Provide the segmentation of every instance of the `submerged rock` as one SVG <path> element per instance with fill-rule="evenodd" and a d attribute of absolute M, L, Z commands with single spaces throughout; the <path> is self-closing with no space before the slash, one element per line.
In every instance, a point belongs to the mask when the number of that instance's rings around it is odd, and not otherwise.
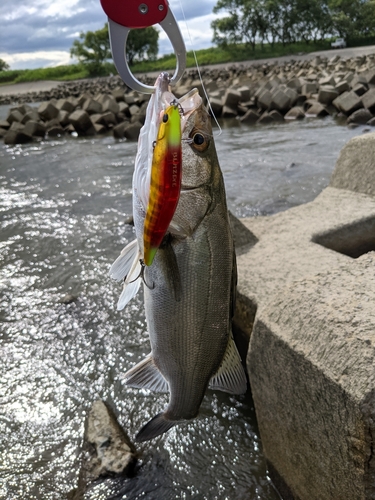
<path fill-rule="evenodd" d="M 131 471 L 136 461 L 136 451 L 128 436 L 118 422 L 112 410 L 103 401 L 99 400 L 93 404 L 88 416 L 85 433 L 85 441 L 90 444 L 92 453 L 87 463 L 87 478 L 92 481 L 101 477 L 116 474 L 125 474 Z"/>

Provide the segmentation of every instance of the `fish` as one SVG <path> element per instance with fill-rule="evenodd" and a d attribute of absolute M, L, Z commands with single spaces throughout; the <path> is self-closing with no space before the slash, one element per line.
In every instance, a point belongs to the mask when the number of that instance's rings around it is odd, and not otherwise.
<path fill-rule="evenodd" d="M 150 191 L 149 200 L 144 225 L 144 261 L 145 265 L 150 266 L 159 247 L 168 229 L 177 205 L 179 197 L 181 184 L 181 163 L 182 159 L 181 144 L 181 126 L 180 111 L 176 101 L 165 110 L 159 128 L 157 137 L 154 148 L 151 172 Z"/>
<path fill-rule="evenodd" d="M 160 392 L 169 392 L 168 406 L 143 426 L 136 435 L 136 441 L 144 442 L 163 434 L 176 425 L 196 418 L 207 389 L 219 390 L 232 394 L 244 394 L 247 388 L 247 380 L 233 336 L 231 324 L 234 312 L 237 278 L 236 256 L 229 221 L 223 177 L 219 164 L 209 115 L 197 90 L 193 89 L 178 100 L 181 117 L 182 177 L 178 202 L 167 231 L 150 266 L 145 266 L 142 261 L 144 253 L 143 233 L 150 187 L 151 149 L 165 108 L 176 99 L 168 88 L 169 76 L 163 72 L 156 81 L 156 89 L 147 108 L 144 129 L 141 130 L 133 180 L 133 211 L 136 239 L 126 246 L 110 270 L 111 277 L 124 282 L 124 287 L 118 303 L 118 309 L 122 309 L 137 292 L 141 281 L 144 285 L 144 303 L 151 348 L 150 354 L 124 374 L 125 385 Z"/>

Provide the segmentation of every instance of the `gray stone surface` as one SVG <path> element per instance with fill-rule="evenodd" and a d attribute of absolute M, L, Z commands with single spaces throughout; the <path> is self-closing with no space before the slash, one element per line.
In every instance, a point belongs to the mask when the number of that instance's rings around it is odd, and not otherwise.
<path fill-rule="evenodd" d="M 371 133 L 365 135 L 356 137 L 349 141 L 341 151 L 334 171 L 330 183 L 332 187 L 349 190 L 370 195 L 375 197 L 375 133 Z"/>
<path fill-rule="evenodd" d="M 329 186 L 314 201 L 271 216 L 243 219 L 243 223 L 257 240 L 248 251 L 237 256 L 239 275 L 238 289 L 243 309 L 248 310 L 248 327 L 254 322 L 247 359 L 247 364 L 263 447 L 271 472 L 289 487 L 289 498 L 303 500 L 375 500 L 375 456 L 373 452 L 375 439 L 375 140 L 375 134 L 367 134 L 351 140 L 342 150 Z"/>

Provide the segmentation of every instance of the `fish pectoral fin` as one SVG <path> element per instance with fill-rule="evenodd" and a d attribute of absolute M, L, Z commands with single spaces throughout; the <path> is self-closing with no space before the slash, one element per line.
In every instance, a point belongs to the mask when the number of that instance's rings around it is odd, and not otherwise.
<path fill-rule="evenodd" d="M 147 441 L 156 437 L 168 431 L 172 427 L 178 423 L 178 421 L 169 420 L 166 418 L 164 413 L 160 413 L 152 418 L 149 422 L 145 424 L 137 434 L 135 438 L 136 442 L 142 442 Z"/>
<path fill-rule="evenodd" d="M 128 371 L 124 375 L 126 385 L 138 388 L 145 388 L 157 392 L 169 392 L 169 385 L 155 364 L 151 353 L 144 359 Z"/>
<path fill-rule="evenodd" d="M 219 390 L 233 394 L 244 394 L 247 389 L 247 381 L 244 369 L 241 362 L 241 359 L 232 336 L 232 334 L 229 339 L 228 345 L 221 364 L 216 374 L 211 379 L 208 388 L 215 390 Z"/>
<path fill-rule="evenodd" d="M 123 290 L 118 301 L 117 306 L 117 310 L 122 310 L 128 303 L 137 293 L 139 289 L 141 281 L 139 278 L 141 277 L 142 266 L 141 265 L 141 255 L 139 251 L 137 245 L 137 253 L 134 254 L 134 259 L 127 275 L 123 286 Z"/>
<path fill-rule="evenodd" d="M 109 274 L 112 278 L 120 282 L 124 280 L 128 274 L 131 268 L 135 258 L 138 253 L 138 245 L 136 239 L 131 242 L 122 250 L 120 255 L 115 261 L 112 265 L 110 269 Z"/>

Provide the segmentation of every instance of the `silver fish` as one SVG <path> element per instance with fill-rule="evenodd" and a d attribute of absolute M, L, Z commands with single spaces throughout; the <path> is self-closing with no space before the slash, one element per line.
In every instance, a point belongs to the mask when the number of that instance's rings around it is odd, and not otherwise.
<path fill-rule="evenodd" d="M 231 331 L 231 323 L 234 310 L 237 275 L 234 245 L 229 224 L 224 185 L 213 138 L 210 118 L 196 89 L 180 99 L 182 118 L 182 187 L 179 202 L 167 234 L 150 267 L 141 268 L 143 228 L 147 195 L 147 168 L 142 164 L 143 174 L 137 173 L 137 161 L 133 182 L 133 208 L 137 239 L 126 247 L 111 268 L 111 275 L 118 280 L 125 279 L 124 291 L 118 305 L 121 309 L 135 294 L 141 280 L 136 278 L 143 274 L 145 309 L 152 353 L 125 374 L 126 385 L 170 393 L 168 407 L 144 425 L 136 437 L 136 441 L 147 441 L 165 432 L 177 423 L 197 417 L 207 387 L 235 394 L 246 392 L 247 381 Z M 150 102 L 145 127 L 149 129 L 148 119 L 155 118 L 165 102 L 175 99 L 167 90 L 167 76 L 162 74 L 157 81 L 157 92 Z M 141 133 L 139 151 L 144 148 L 143 157 L 155 135 L 142 139 L 149 145 L 143 146 Z"/>

